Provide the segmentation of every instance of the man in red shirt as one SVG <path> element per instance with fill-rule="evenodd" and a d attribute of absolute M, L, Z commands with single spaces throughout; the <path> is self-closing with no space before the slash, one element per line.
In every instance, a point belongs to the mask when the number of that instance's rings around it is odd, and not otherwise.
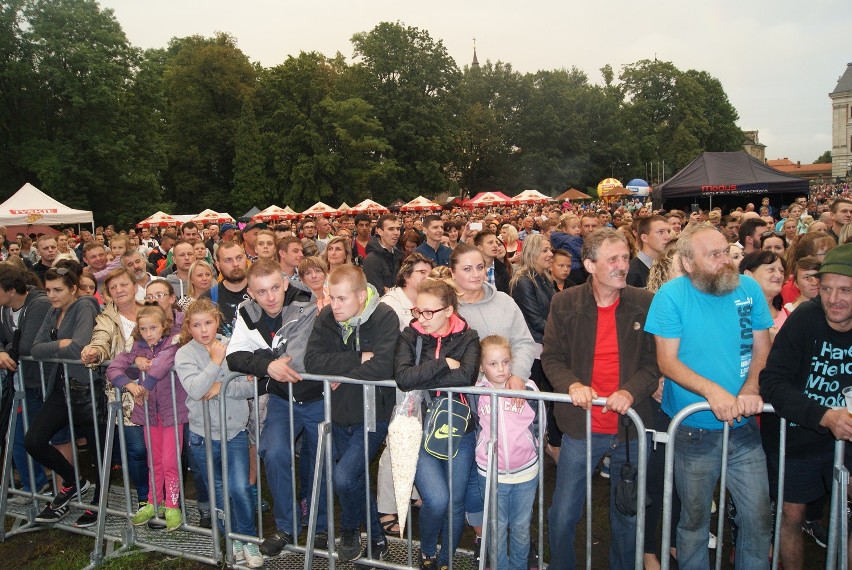
<path fill-rule="evenodd" d="M 615 492 L 621 479 L 621 469 L 627 458 L 625 438 L 629 429 L 630 463 L 638 464 L 637 434 L 631 423 L 629 428 L 621 426 L 619 420 L 632 406 L 646 425 L 651 425 L 652 419 L 649 397 L 658 387 L 659 370 L 656 363 L 654 337 L 643 330 L 653 294 L 626 284 L 630 252 L 627 242 L 623 235 L 610 228 L 604 228 L 589 234 L 584 240 L 581 260 L 590 277 L 585 284 L 571 288 L 553 298 L 543 340 L 542 365 L 556 392 L 571 395 L 572 404 L 555 404 L 554 415 L 563 436 L 557 471 L 557 480 L 551 508 L 548 514 L 551 552 L 550 568 L 556 570 L 576 568 L 574 541 L 577 525 L 582 517 L 586 486 L 586 455 L 585 426 L 587 410 L 591 412 L 591 461 L 593 466 L 607 453 L 611 453 L 611 480 L 610 521 L 612 529 L 609 558 L 610 568 L 633 568 L 636 553 L 635 534 L 636 516 L 625 516 L 615 508 Z M 606 406 L 591 406 L 595 398 L 606 398 Z"/>

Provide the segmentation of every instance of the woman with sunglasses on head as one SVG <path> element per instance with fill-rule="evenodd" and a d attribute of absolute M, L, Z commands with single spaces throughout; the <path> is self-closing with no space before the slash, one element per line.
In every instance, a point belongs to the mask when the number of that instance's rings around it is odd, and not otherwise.
<path fill-rule="evenodd" d="M 96 319 L 91 339 L 81 352 L 81 362 L 92 368 L 97 368 L 105 361 L 114 359 L 120 354 L 126 352 L 132 347 L 133 341 L 131 334 L 136 325 L 137 313 L 143 305 L 135 300 L 136 281 L 133 273 L 124 268 L 118 268 L 110 272 L 103 281 L 103 292 L 109 301 Z M 129 476 L 137 492 L 140 509 L 146 501 L 148 496 L 148 466 L 142 426 L 131 421 L 134 404 L 132 395 L 126 391 L 122 393 L 123 417 Z M 120 463 L 119 449 L 116 445 L 113 463 Z M 114 391 L 108 386 L 107 393 L 109 401 L 113 399 Z"/>
<path fill-rule="evenodd" d="M 474 384 L 477 379 L 480 353 L 479 336 L 458 313 L 458 297 L 453 287 L 443 280 L 426 279 L 419 285 L 416 306 L 410 310 L 414 319 L 402 332 L 397 343 L 395 359 L 395 375 L 398 386 L 402 391 L 466 387 Z M 449 479 L 449 460 L 439 458 L 422 447 L 419 452 L 415 481 L 423 502 L 419 515 L 421 550 L 420 568 L 438 568 L 446 565 L 454 553 L 464 528 L 465 496 L 473 467 L 476 441 L 475 422 L 469 417 L 467 428 L 459 438 L 453 437 L 454 455 L 452 464 L 453 492 L 451 497 Z M 454 414 L 461 413 L 467 403 L 463 395 L 453 395 Z M 443 539 L 439 563 L 437 556 L 439 534 Z M 450 519 L 453 526 L 453 535 L 449 535 Z"/>
<path fill-rule="evenodd" d="M 69 388 L 79 388 L 89 385 L 90 371 L 81 364 L 70 364 L 66 367 L 57 363 L 44 364 L 45 384 L 45 401 L 31 422 L 24 441 L 27 452 L 43 466 L 54 471 L 62 480 L 59 492 L 34 520 L 41 523 L 54 523 L 66 516 L 70 508 L 70 502 L 87 491 L 90 485 L 86 479 L 76 480 L 73 464 L 49 442 L 53 436 L 72 422 L 94 442 L 93 403 L 72 407 L 72 418 L 68 417 L 66 399 L 66 374 Z M 34 359 L 58 358 L 72 360 L 79 359 L 84 345 L 89 342 L 99 310 L 97 303 L 91 296 L 77 297 L 79 275 L 67 267 L 52 267 L 45 273 L 45 289 L 52 306 L 36 336 L 31 352 Z M 88 523 L 92 519 L 84 514 L 82 523 Z M 101 432 L 100 441 L 105 441 Z"/>

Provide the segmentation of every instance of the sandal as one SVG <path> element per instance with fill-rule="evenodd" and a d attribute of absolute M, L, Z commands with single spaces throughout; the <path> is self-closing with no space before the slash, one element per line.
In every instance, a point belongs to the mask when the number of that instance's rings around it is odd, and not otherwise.
<path fill-rule="evenodd" d="M 398 514 L 393 513 L 391 514 L 384 514 L 380 516 L 380 524 L 386 534 L 391 535 L 399 535 L 400 530 L 399 525 L 399 521 Z"/>

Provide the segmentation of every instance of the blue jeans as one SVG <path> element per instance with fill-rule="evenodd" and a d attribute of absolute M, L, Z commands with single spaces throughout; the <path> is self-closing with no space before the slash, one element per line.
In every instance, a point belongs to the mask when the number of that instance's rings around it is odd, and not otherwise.
<path fill-rule="evenodd" d="M 125 437 L 128 473 L 130 479 L 137 491 L 137 498 L 139 502 L 147 501 L 149 490 L 149 475 L 147 457 L 147 450 L 145 445 L 144 432 L 144 426 L 123 426 Z M 119 417 L 119 422 L 124 421 Z M 117 429 L 121 429 L 120 425 Z"/>
<path fill-rule="evenodd" d="M 28 492 L 32 491 L 30 483 L 31 481 L 28 469 L 27 454 L 24 445 L 24 436 L 23 407 L 17 415 L 15 430 L 15 441 L 13 451 L 13 457 L 15 466 L 19 472 L 23 489 Z M 25 391 L 28 425 L 41 407 L 43 400 L 40 388 L 32 388 L 26 387 Z M 48 481 L 43 467 L 33 459 L 35 482 L 35 490 L 41 489 Z"/>
<path fill-rule="evenodd" d="M 464 529 L 465 499 L 468 492 L 472 469 L 474 477 L 478 477 L 474 461 L 476 441 L 476 434 L 472 431 L 465 434 L 459 441 L 456 455 L 453 459 L 453 492 L 451 497 L 449 486 L 449 461 L 436 458 L 420 448 L 415 478 L 415 482 L 423 503 L 420 509 L 419 520 L 421 549 L 427 556 L 434 556 L 437 549 L 438 535 L 442 535 L 442 545 L 439 566 L 448 563 L 450 556 L 454 553 Z M 453 529 L 452 541 L 450 541 L 449 530 L 450 515 L 452 517 Z M 481 492 L 476 492 L 481 503 Z"/>
<path fill-rule="evenodd" d="M 293 477 L 292 473 L 293 455 L 290 446 L 290 401 L 271 394 L 268 401 L 267 413 L 261 433 L 258 451 L 264 463 L 269 488 L 273 498 L 273 513 L 278 531 L 298 535 L 296 524 L 298 518 L 294 516 Z M 293 421 L 294 439 L 304 430 L 304 442 L 308 452 L 300 455 L 300 462 L 309 462 L 312 476 L 317 453 L 318 426 L 324 419 L 324 408 L 322 399 L 313 402 L 303 403 L 293 402 Z M 317 532 L 327 531 L 326 487 L 323 469 L 320 482 L 317 522 Z"/>
<path fill-rule="evenodd" d="M 254 502 L 248 477 L 249 471 L 248 435 L 244 430 L 227 442 L 228 463 L 227 468 L 229 479 L 228 491 L 231 509 L 231 532 L 252 536 L 256 536 L 256 527 L 254 521 Z M 211 447 L 214 470 L 214 486 L 217 510 L 224 510 L 224 497 L 222 479 L 221 441 L 213 440 Z M 207 470 L 205 441 L 203 436 L 190 432 L 188 439 L 189 450 L 198 465 L 202 466 L 200 472 L 205 485 L 209 490 L 210 486 Z M 219 527 L 224 533 L 224 524 L 219 520 Z"/>
<path fill-rule="evenodd" d="M 518 484 L 498 483 L 497 490 L 497 539 L 498 543 L 497 558 L 497 568 L 511 570 L 528 570 L 528 559 L 530 544 L 530 524 L 538 483 L 538 475 L 532 480 Z M 484 498 L 486 483 L 485 476 L 479 475 L 479 481 L 481 493 Z M 484 544 L 483 549 L 488 547 Z M 507 556 L 507 545 L 509 552 Z"/>
<path fill-rule="evenodd" d="M 551 555 L 548 569 L 553 570 L 573 570 L 576 566 L 575 538 L 577 525 L 583 514 L 586 497 L 586 440 L 573 438 L 564 433 L 557 470 L 557 478 L 551 506 L 548 514 Z M 621 467 L 626 461 L 626 445 L 618 442 L 618 435 L 591 433 L 591 463 L 595 466 L 607 452 L 611 451 L 610 480 L 610 514 L 611 536 L 609 555 L 609 567 L 615 569 L 634 569 L 636 518 L 621 514 L 615 506 L 615 491 L 621 479 Z M 638 445 L 635 438 L 630 441 L 631 464 L 638 465 Z M 680 566 L 687 569 L 691 566 Z"/>
<path fill-rule="evenodd" d="M 344 426 L 332 423 L 333 444 L 335 460 L 333 475 L 333 486 L 340 502 L 341 514 L 341 530 L 346 531 L 358 531 L 366 520 L 365 506 L 366 494 L 365 486 L 367 466 L 365 464 L 364 425 Z M 386 439 L 389 421 L 376 421 L 376 432 L 367 432 L 368 462 L 375 457 L 382 442 Z M 374 542 L 385 539 L 380 523 L 375 494 L 370 492 L 370 521 L 371 537 Z"/>
<path fill-rule="evenodd" d="M 709 430 L 680 426 L 675 435 L 674 465 L 676 486 L 681 502 L 681 514 L 677 532 L 678 561 L 680 568 L 704 568 L 709 566 L 708 538 L 713 494 L 721 473 L 722 430 Z M 736 523 L 739 528 L 736 545 L 736 568 L 769 569 L 770 527 L 769 489 L 766 460 L 756 419 L 752 418 L 739 428 L 729 430 L 727 488 L 737 507 Z"/>

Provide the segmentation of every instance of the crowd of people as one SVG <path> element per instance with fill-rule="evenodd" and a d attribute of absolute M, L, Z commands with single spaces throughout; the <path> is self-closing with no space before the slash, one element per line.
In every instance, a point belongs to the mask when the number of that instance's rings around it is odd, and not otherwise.
<path fill-rule="evenodd" d="M 636 514 L 615 493 L 646 436 L 622 419 L 631 407 L 648 427 L 665 432 L 672 417 L 691 403 L 708 402 L 711 410 L 687 417 L 675 438 L 675 512 L 671 554 L 683 568 L 707 568 L 711 505 L 721 469 L 722 426 L 730 425 L 727 476 L 736 568 L 768 568 L 771 555 L 779 555 L 785 569 L 803 568 L 803 530 L 824 541 L 823 505 L 830 487 L 834 439 L 852 439 L 852 422 L 840 392 L 852 383 L 852 198 L 840 193 L 810 202 L 805 195 L 777 209 L 767 200 L 728 212 L 655 210 L 640 201 L 586 206 L 557 205 L 420 214 L 347 215 L 275 224 L 183 224 L 177 228 L 103 229 L 10 239 L 0 227 L 4 263 L 0 263 L 0 364 L 6 384 L 19 373 L 26 392 L 27 430 L 19 410 L 13 456 L 23 491 L 48 493 L 46 469 L 58 475 L 61 486 L 35 519 L 40 523 L 59 522 L 91 484 L 74 476 L 70 425 L 79 437 L 101 439 L 108 426 L 98 420 L 112 387 L 122 388 L 128 473 L 139 499 L 133 525 L 161 523 L 168 532 L 181 527 L 179 456 L 184 453 L 193 475 L 202 526 L 210 526 L 209 495 L 223 505 L 222 470 L 227 468 L 233 532 L 257 537 L 255 453 L 262 459 L 276 527 L 260 543 L 232 541 L 235 559 L 254 568 L 295 542 L 294 532 L 316 510 L 316 549 L 329 547 L 324 473 L 319 474 L 319 501 L 310 504 L 319 425 L 324 420 L 323 383 L 303 380 L 302 374 L 342 376 L 366 382 L 394 379 L 401 391 L 424 390 L 433 394 L 425 418 L 446 411 L 449 399 L 459 422 L 435 437 L 425 432 L 415 477 L 421 568 L 444 568 L 457 549 L 465 524 L 475 529 L 475 557 L 486 556 L 480 542 L 491 417 L 497 414 L 497 512 L 498 552 L 490 567 L 525 570 L 538 555 L 529 537 L 542 445 L 556 466 L 556 483 L 547 516 L 551 569 L 576 568 L 575 531 L 584 511 L 586 482 L 586 413 L 591 412 L 592 462 L 607 460 L 610 484 L 610 568 L 630 568 L 639 547 L 647 569 L 659 568 L 664 445 L 653 446 L 649 459 L 645 544 L 635 545 Z M 376 387 L 375 429 L 366 432 L 363 393 L 359 384 L 330 384 L 334 468 L 332 487 L 340 506 L 338 560 L 385 559 L 399 522 L 385 441 L 396 397 L 393 388 Z M 788 421 L 781 553 L 769 549 L 779 456 L 777 416 L 760 414 L 766 402 Z M 227 424 L 211 414 L 214 481 L 208 479 L 202 402 L 227 398 Z M 493 410 L 488 399 L 463 395 L 470 386 L 518 391 Z M 572 403 L 547 405 L 544 416 L 525 396 L 538 391 L 570 395 Z M 44 388 L 39 367 L 18 361 L 20 357 L 76 359 L 81 364 L 44 366 Z M 367 462 L 381 454 L 376 495 L 366 496 Z M 292 436 L 299 448 L 298 497 L 294 496 Z M 89 509 L 74 524 L 95 525 L 96 515 Z M 371 542 L 361 544 L 369 504 Z M 251 416 L 256 384 L 260 430 Z M 104 381 L 93 372 L 109 360 Z M 27 453 L 35 463 L 34 478 L 27 473 Z M 452 438 L 452 462 L 444 446 Z M 547 441 L 537 441 L 541 424 Z"/>

